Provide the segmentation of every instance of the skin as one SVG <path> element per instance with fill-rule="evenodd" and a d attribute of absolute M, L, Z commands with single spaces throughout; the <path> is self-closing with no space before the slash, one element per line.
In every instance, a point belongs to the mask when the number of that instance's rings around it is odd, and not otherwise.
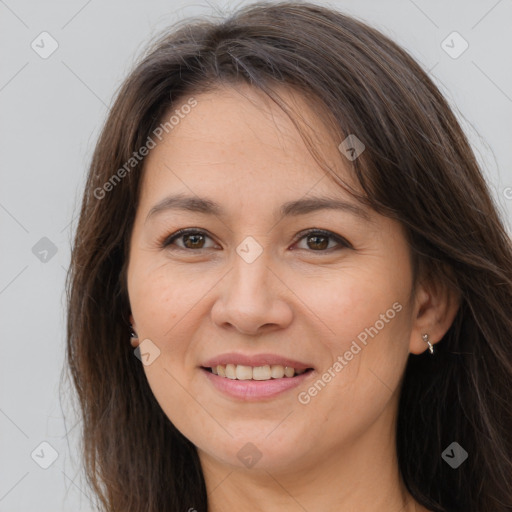
<path fill-rule="evenodd" d="M 329 196 L 358 205 L 342 188 L 331 181 L 311 155 L 288 117 L 262 93 L 245 85 L 196 95 L 197 104 L 148 155 L 132 234 L 128 272 L 128 287 L 133 325 L 140 341 L 149 339 L 161 352 L 144 370 L 155 397 L 173 424 L 197 446 L 209 495 L 209 506 L 213 512 L 246 509 L 249 502 L 253 511 L 426 511 L 406 491 L 399 475 L 395 449 L 395 426 L 400 385 L 409 353 L 419 354 L 428 348 L 420 335 L 428 333 L 433 344 L 444 336 L 457 311 L 457 300 L 442 285 L 421 281 L 413 288 L 410 251 L 402 225 L 365 208 L 367 219 L 348 211 L 323 209 L 297 216 L 283 217 L 275 213 L 284 202 L 313 196 Z M 226 397 L 212 386 L 199 367 L 208 359 L 228 351 L 247 354 L 274 353 L 306 362 L 316 370 L 301 387 L 258 403 Z M 349 164 L 305 100 L 290 90 L 280 90 L 283 97 L 298 107 L 312 128 L 315 143 L 332 169 L 355 187 Z M 348 349 L 360 333 L 374 324 L 397 302 L 403 307 L 354 357 L 308 404 L 298 402 L 297 393 L 308 389 Z M 225 216 L 169 209 L 147 216 L 153 206 L 169 195 L 178 193 L 210 198 L 225 208 Z M 206 231 L 202 250 L 180 238 L 166 248 L 159 242 L 179 229 L 191 227 Z M 253 236 L 264 252 L 250 264 L 236 253 L 236 248 L 247 236 Z M 311 228 L 328 230 L 348 240 L 353 247 L 345 247 L 332 238 L 322 239 L 319 249 L 314 237 L 294 238 L 300 231 Z M 262 458 L 250 469 L 236 455 L 248 442 L 256 446 Z"/>

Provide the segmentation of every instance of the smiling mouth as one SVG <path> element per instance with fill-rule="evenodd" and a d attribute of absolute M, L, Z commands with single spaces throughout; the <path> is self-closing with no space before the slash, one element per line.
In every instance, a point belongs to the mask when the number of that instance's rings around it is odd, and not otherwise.
<path fill-rule="evenodd" d="M 249 380 L 262 381 L 286 378 L 292 378 L 303 374 L 312 371 L 312 368 L 300 369 L 296 369 L 292 367 L 280 365 L 266 365 L 253 367 L 244 365 L 226 364 L 228 365 L 218 365 L 214 367 L 202 367 L 203 369 L 220 377 L 236 380 Z"/>

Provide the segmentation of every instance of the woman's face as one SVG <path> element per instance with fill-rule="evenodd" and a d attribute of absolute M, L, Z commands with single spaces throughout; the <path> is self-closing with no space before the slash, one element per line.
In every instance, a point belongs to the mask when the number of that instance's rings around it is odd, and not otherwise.
<path fill-rule="evenodd" d="M 128 274 L 128 288 L 134 327 L 139 337 L 146 376 L 157 401 L 174 425 L 197 446 L 203 462 L 278 470 L 306 468 L 331 458 L 345 456 L 365 435 L 372 443 L 391 442 L 399 386 L 409 351 L 421 351 L 413 325 L 417 310 L 412 298 L 412 278 L 409 248 L 401 225 L 361 206 L 324 173 L 307 149 L 289 118 L 262 94 L 244 86 L 242 94 L 230 88 L 195 96 L 194 107 L 182 109 L 177 123 L 147 157 L 139 203 L 132 235 Z M 292 98 L 313 129 L 316 145 L 333 170 L 354 186 L 348 167 L 350 162 L 331 141 L 325 128 L 298 95 Z M 171 235 L 184 228 L 191 230 L 172 239 Z M 290 377 L 292 366 L 300 373 Z"/>

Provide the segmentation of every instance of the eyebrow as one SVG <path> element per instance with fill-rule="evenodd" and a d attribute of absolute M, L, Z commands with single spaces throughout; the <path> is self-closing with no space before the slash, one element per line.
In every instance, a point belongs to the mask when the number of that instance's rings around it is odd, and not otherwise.
<path fill-rule="evenodd" d="M 367 211 L 358 205 L 334 198 L 318 196 L 320 197 L 309 197 L 283 203 L 277 213 L 284 217 L 304 215 L 316 211 L 324 209 L 332 209 L 345 211 L 370 222 L 370 217 Z M 221 217 L 226 215 L 222 206 L 210 199 L 179 194 L 166 197 L 151 208 L 146 218 L 146 222 L 151 217 L 161 212 L 171 210 L 181 210 L 195 213 L 199 213 L 213 215 Z"/>

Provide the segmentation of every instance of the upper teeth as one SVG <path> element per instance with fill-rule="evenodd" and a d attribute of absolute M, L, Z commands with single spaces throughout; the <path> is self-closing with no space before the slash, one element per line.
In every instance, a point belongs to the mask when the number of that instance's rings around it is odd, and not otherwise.
<path fill-rule="evenodd" d="M 231 379 L 246 380 L 270 380 L 271 378 L 278 379 L 276 378 L 291 377 L 304 373 L 307 370 L 297 370 L 291 367 L 280 365 L 267 365 L 254 367 L 250 366 L 230 364 L 225 365 L 219 365 L 211 368 L 213 373 L 222 377 L 226 377 Z"/>

